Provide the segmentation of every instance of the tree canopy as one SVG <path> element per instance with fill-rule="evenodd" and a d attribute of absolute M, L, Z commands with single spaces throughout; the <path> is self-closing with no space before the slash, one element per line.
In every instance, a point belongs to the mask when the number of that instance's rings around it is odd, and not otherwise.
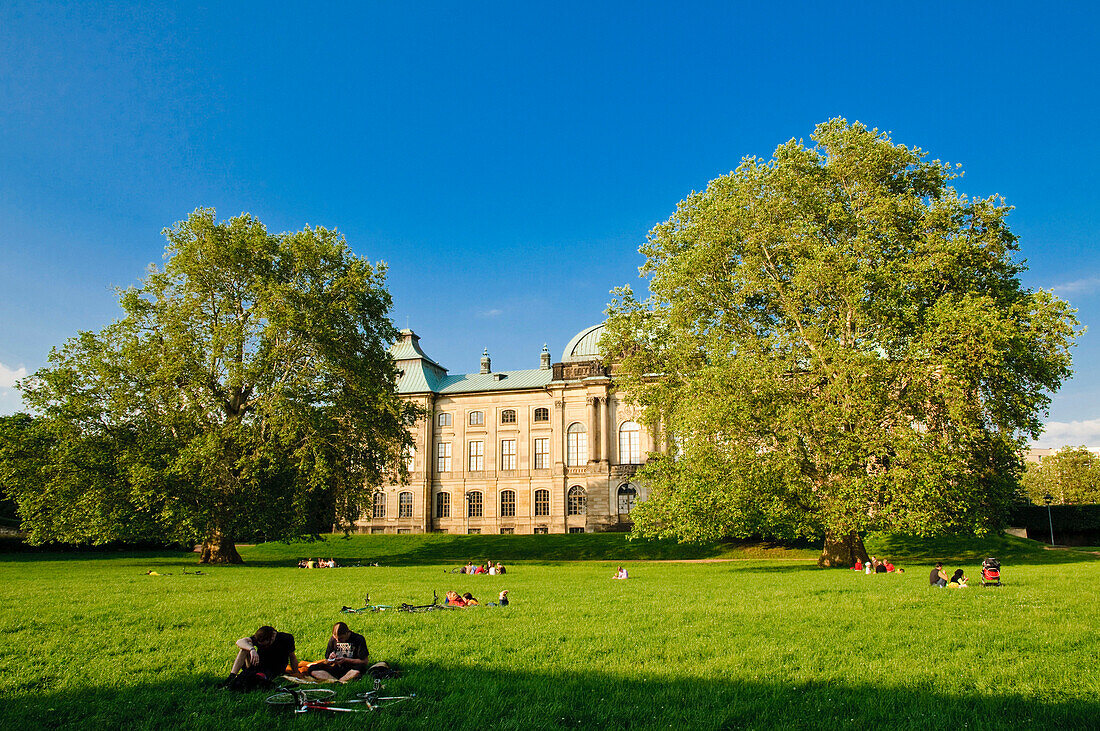
<path fill-rule="evenodd" d="M 1078 330 L 1073 310 L 1048 292 L 1022 287 L 1016 240 L 1005 221 L 1011 209 L 998 197 L 970 198 L 952 187 L 958 170 L 862 125 L 835 119 L 817 126 L 810 145 L 794 139 L 778 147 L 770 160 L 746 157 L 738 168 L 683 200 L 669 220 L 654 227 L 641 248 L 651 295 L 640 301 L 629 286 L 615 290 L 603 346 L 622 391 L 644 408 L 645 419 L 669 448 L 642 468 L 651 496 L 633 513 L 637 533 L 691 540 L 727 536 L 826 537 L 822 564 L 837 565 L 865 555 L 860 534 L 873 529 L 921 534 L 983 530 L 1000 520 L 1016 489 L 1024 436 L 1037 434 L 1051 394 L 1070 373 L 1070 349 Z"/>
<path fill-rule="evenodd" d="M 164 267 L 151 267 L 141 284 L 118 292 L 124 317 L 98 332 L 83 332 L 51 352 L 49 364 L 22 383 L 24 398 L 40 418 L 21 424 L 21 439 L 6 452 L 8 489 L 18 502 L 21 519 L 33 542 L 101 543 L 122 538 L 156 537 L 204 542 L 203 561 L 240 561 L 232 542 L 243 536 L 282 539 L 321 532 L 337 520 L 356 520 L 385 476 L 404 474 L 402 454 L 418 409 L 395 396 L 396 370 L 387 348 L 397 334 L 388 316 L 391 303 L 383 264 L 373 265 L 352 254 L 341 234 L 321 227 L 274 235 L 248 213 L 219 223 L 212 209 L 199 209 L 168 230 Z"/>
<path fill-rule="evenodd" d="M 1021 485 L 1027 497 L 1033 504 L 1042 505 L 1049 503 L 1064 505 L 1100 503 L 1100 457 L 1083 447 L 1067 447 L 1051 455 L 1044 457 L 1040 463 L 1028 463 L 1021 480 Z"/>

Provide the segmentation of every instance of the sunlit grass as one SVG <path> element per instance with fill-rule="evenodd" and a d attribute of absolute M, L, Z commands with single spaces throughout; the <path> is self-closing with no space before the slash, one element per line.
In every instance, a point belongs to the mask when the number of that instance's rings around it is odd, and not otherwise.
<path fill-rule="evenodd" d="M 1100 722 L 1095 596 L 1100 558 L 1076 551 L 1045 551 L 1028 541 L 1000 545 L 1018 556 L 1005 560 L 1003 589 L 934 590 L 927 586 L 928 561 L 891 553 L 906 574 L 869 576 L 845 570 L 820 570 L 804 555 L 785 555 L 789 559 L 691 563 L 632 560 L 628 582 L 609 579 L 628 542 L 605 544 L 603 560 L 571 562 L 579 553 L 598 554 L 595 542 L 543 544 L 544 551 L 508 537 L 464 543 L 465 537 L 367 536 L 342 544 L 352 552 L 368 549 L 384 566 L 303 571 L 288 564 L 313 552 L 342 557 L 334 545 L 323 551 L 280 544 L 241 549 L 251 566 L 203 569 L 207 575 L 183 575 L 199 567 L 191 554 L 0 555 L 0 728 L 68 727 L 75 728 L 324 728 L 364 724 L 364 718 L 275 717 L 265 710 L 261 694 L 233 695 L 209 689 L 227 673 L 235 640 L 265 622 L 295 634 L 302 659 L 317 659 L 333 622 L 343 618 L 366 636 L 373 658 L 391 660 L 406 671 L 390 688 L 417 692 L 423 700 L 375 713 L 368 723 L 381 728 L 577 728 L 870 727 L 1096 727 Z M 391 612 L 350 617 L 339 613 L 341 605 L 360 605 L 367 591 L 377 603 L 423 602 L 451 587 L 485 599 L 508 587 L 513 606 L 415 614 Z M 446 571 L 469 558 L 504 560 L 511 571 L 503 577 L 453 575 Z M 430 563 L 423 552 L 443 545 L 441 561 Z M 961 564 L 977 584 L 977 559 Z M 959 555 L 991 549 L 952 544 Z M 932 553 L 950 559 L 949 545 L 939 544 Z"/>

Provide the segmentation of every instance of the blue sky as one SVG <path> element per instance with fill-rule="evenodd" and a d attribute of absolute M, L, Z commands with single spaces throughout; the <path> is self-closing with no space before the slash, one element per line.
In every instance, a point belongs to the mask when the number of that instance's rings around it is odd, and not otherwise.
<path fill-rule="evenodd" d="M 736 167 L 742 155 L 764 155 L 834 115 L 862 121 L 967 169 L 959 188 L 974 195 L 1001 194 L 1017 208 L 1010 219 L 1030 267 L 1025 284 L 1053 289 L 1077 307 L 1086 326 L 1100 318 L 1100 254 L 1097 250 L 1100 147 L 1095 129 L 1100 52 L 1093 36 L 1099 10 L 1089 4 L 924 4 L 918 8 L 761 4 L 739 10 L 734 4 L 558 3 L 544 10 L 520 4 L 284 4 L 8 3 L 0 4 L 0 414 L 20 407 L 11 380 L 44 365 L 49 349 L 82 329 L 98 329 L 119 315 L 111 287 L 132 284 L 164 251 L 160 231 L 199 206 L 214 206 L 222 218 L 249 210 L 276 232 L 318 225 L 340 228 L 357 254 L 387 262 L 396 324 L 414 328 L 428 353 L 455 373 L 475 370 L 484 347 L 498 370 L 536 367 L 544 341 L 556 359 L 573 333 L 600 320 L 612 286 L 637 282 L 638 245 L 685 195 Z M 1076 349 L 1077 374 L 1054 399 L 1046 442 L 1100 444 L 1100 349 L 1089 332 Z"/>

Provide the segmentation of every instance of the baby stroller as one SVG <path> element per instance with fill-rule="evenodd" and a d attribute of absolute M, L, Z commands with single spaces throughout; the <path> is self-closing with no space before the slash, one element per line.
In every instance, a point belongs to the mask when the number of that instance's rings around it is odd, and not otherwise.
<path fill-rule="evenodd" d="M 1000 575 L 1001 563 L 996 559 L 991 557 L 984 560 L 982 564 L 981 575 L 981 582 L 983 587 L 990 586 L 1002 586 Z"/>

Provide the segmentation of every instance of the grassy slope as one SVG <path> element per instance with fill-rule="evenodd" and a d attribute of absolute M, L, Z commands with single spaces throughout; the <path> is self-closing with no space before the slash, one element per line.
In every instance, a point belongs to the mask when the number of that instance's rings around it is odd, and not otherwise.
<path fill-rule="evenodd" d="M 628 582 L 612 582 L 613 561 L 562 563 L 597 547 L 569 536 L 548 551 L 508 536 L 487 543 L 366 536 L 344 546 L 370 548 L 385 566 L 306 572 L 285 565 L 311 552 L 298 546 L 259 546 L 242 550 L 251 566 L 211 569 L 205 577 L 181 574 L 196 567 L 194 557 L 166 554 L 0 556 L 0 696 L 0 729 L 56 725 L 75 728 L 322 728 L 364 724 L 364 718 L 273 717 L 263 708 L 262 695 L 236 696 L 207 690 L 228 669 L 233 640 L 267 621 L 298 636 L 301 657 L 316 658 L 341 605 L 357 603 L 367 590 L 377 602 L 421 601 L 448 587 L 486 597 L 508 587 L 514 606 L 422 614 L 383 613 L 350 618 L 352 626 L 365 634 L 374 657 L 394 660 L 408 672 L 389 689 L 416 691 L 424 700 L 367 718 L 377 728 L 720 727 L 861 727 L 934 728 L 1020 726 L 1096 727 L 1100 722 L 1093 587 L 1100 581 L 1100 559 L 1076 551 L 1045 551 L 1011 538 L 1000 553 L 1008 586 L 1001 589 L 933 590 L 926 586 L 926 563 L 915 563 L 900 577 L 817 570 L 810 561 L 743 561 L 727 563 L 635 563 Z M 482 554 L 512 562 L 506 577 L 453 576 L 444 569 Z M 626 560 L 628 544 L 610 545 L 602 556 Z M 432 564 L 425 551 L 450 545 L 445 559 Z M 954 552 L 985 554 L 991 546 L 955 545 Z M 951 545 L 933 547 L 934 556 L 949 558 Z M 149 568 L 172 576 L 144 576 Z M 963 564 L 974 576 L 977 561 Z"/>

